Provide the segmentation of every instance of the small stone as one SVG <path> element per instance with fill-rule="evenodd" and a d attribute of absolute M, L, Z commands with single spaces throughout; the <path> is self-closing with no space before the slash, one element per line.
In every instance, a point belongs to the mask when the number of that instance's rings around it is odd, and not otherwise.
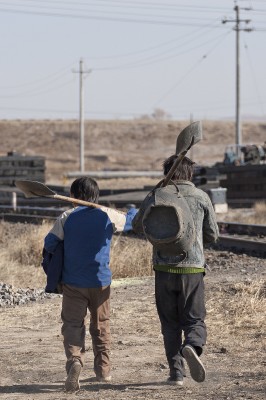
<path fill-rule="evenodd" d="M 224 354 L 227 353 L 227 349 L 223 347 L 220 349 L 220 352 Z"/>

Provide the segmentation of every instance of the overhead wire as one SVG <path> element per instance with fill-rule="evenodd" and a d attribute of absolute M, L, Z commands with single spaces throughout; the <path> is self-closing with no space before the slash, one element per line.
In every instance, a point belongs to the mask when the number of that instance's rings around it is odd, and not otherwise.
<path fill-rule="evenodd" d="M 174 15 L 159 15 L 148 13 L 136 13 L 132 12 L 128 13 L 128 12 L 113 11 L 103 10 L 105 11 L 100 11 L 102 16 L 103 14 L 112 15 L 114 14 L 120 16 L 128 15 L 136 17 L 149 17 L 151 18 L 156 17 L 160 17 L 174 19 L 180 18 L 180 16 Z M 24 5 L 24 7 L 28 7 L 37 9 L 54 10 L 62 10 L 62 8 L 61 7 L 57 7 L 45 6 L 33 4 L 34 5 Z M 0 0 L 0 3 L 5 6 L 7 5 L 13 7 L 21 7 L 21 5 L 13 2 L 13 3 L 10 2 L 6 3 Z M 69 11 L 82 12 L 85 10 L 71 7 L 72 8 L 66 7 L 68 8 L 64 7 L 62 11 Z M 199 21 L 209 20 L 208 18 L 204 18 L 194 17 L 188 16 L 189 20 L 201 20 Z M 90 9 L 87 11 L 92 12 L 99 12 L 98 10 Z"/>
<path fill-rule="evenodd" d="M 50 10 L 60 10 L 63 8 L 57 7 L 53 7 L 45 5 L 38 5 L 35 0 L 33 5 L 25 4 L 9 3 L 11 2 L 6 3 L 1 0 L 0 1 L 1 6 L 6 5 L 16 7 L 29 7 L 37 9 L 48 9 L 49 11 L 41 12 L 43 11 L 34 11 L 23 9 L 11 9 L 1 8 L 0 12 L 6 12 L 37 15 L 46 16 L 73 18 L 91 19 L 98 20 L 141 23 L 156 24 L 175 25 L 179 21 L 180 15 L 176 16 L 172 15 L 168 15 L 160 16 L 162 15 L 142 14 L 133 14 L 130 11 L 130 18 L 126 17 L 120 18 L 116 15 L 127 15 L 126 11 L 122 12 L 106 11 L 100 11 L 102 15 L 85 15 L 83 10 L 78 9 L 74 8 L 65 8 L 65 11 L 81 11 L 83 14 L 60 13 L 56 12 L 50 12 Z M 192 18 L 190 14 L 188 17 L 188 22 L 184 23 L 184 17 L 181 17 L 181 22 L 179 22 L 179 25 L 193 26 L 191 22 L 193 18 L 197 21 L 202 21 L 206 20 L 205 18 L 193 17 Z M 103 16 L 103 13 L 108 14 L 114 14 L 114 17 L 107 17 Z M 159 18 L 159 20 L 154 19 L 146 19 L 142 17 L 152 17 Z M 131 18 L 132 15 L 138 16 L 142 19 L 137 19 Z M 211 12 L 210 8 L 200 6 L 203 11 L 205 8 Z M 54 6 L 54 3 L 61 4 L 65 4 L 57 1 L 58 2 L 51 2 Z M 87 6 L 90 4 L 84 3 L 78 3 Z M 194 26 L 199 26 L 203 26 L 202 25 L 194 23 Z M 95 12 L 95 10 L 89 9 L 89 11 Z M 175 22 L 170 21 L 174 18 Z M 67 2 L 68 5 L 73 3 Z M 170 20 L 166 20 L 166 18 L 170 18 Z M 125 8 L 124 3 L 123 4 L 123 8 Z M 193 9 L 195 12 L 195 7 Z M 217 11 L 217 7 L 215 10 Z"/>
<path fill-rule="evenodd" d="M 171 93 L 177 88 L 179 84 L 180 84 L 205 60 L 213 50 L 217 48 L 220 43 L 232 32 L 230 31 L 225 34 L 222 39 L 223 40 L 221 40 L 205 54 L 179 79 L 170 89 L 159 98 L 154 105 L 155 106 L 159 104 Z"/>
<path fill-rule="evenodd" d="M 6 95 L 8 94 L 2 95 L 1 93 L 0 97 L 5 99 L 10 98 L 25 97 L 29 97 L 38 96 L 43 94 L 50 93 L 67 86 L 71 83 L 73 83 L 73 80 L 74 79 L 70 80 L 57 86 L 54 86 L 50 89 L 38 91 L 36 93 L 36 89 L 34 90 L 22 92 L 11 95 Z"/>
<path fill-rule="evenodd" d="M 129 57 L 155 50 L 156 49 L 166 46 L 171 43 L 175 42 L 175 43 L 180 40 L 184 37 L 186 38 L 192 36 L 196 34 L 202 30 L 202 28 L 197 28 L 197 29 L 190 33 L 186 34 L 176 37 L 175 38 L 161 43 L 157 45 L 153 46 L 140 50 L 128 53 L 111 55 L 109 56 L 101 56 L 97 57 L 89 55 L 91 56 L 87 57 L 91 60 L 101 60 L 119 58 Z"/>
<path fill-rule="evenodd" d="M 164 52 L 156 56 L 151 56 L 141 60 L 140 61 L 131 63 L 118 65 L 111 67 L 93 67 L 93 70 L 98 71 L 110 71 L 131 69 L 136 68 L 148 66 L 152 64 L 169 60 L 180 56 L 188 53 L 194 50 L 206 45 L 213 41 L 217 40 L 217 38 L 224 37 L 224 33 L 210 40 L 209 37 L 204 43 L 198 44 L 196 45 L 191 48 L 163 57 L 164 54 L 167 54 L 167 52 Z M 232 32 L 231 30 L 228 32 Z"/>
<path fill-rule="evenodd" d="M 24 84 L 11 86 L 2 86 L 1 89 L 17 89 L 23 87 L 31 86 L 37 83 L 37 87 L 29 92 L 30 91 L 22 92 L 18 93 L 17 97 L 18 96 L 36 93 L 36 89 L 37 90 L 41 89 L 43 85 L 47 86 L 47 85 L 51 84 L 67 75 L 66 71 L 63 75 L 62 72 L 67 70 L 71 66 L 69 66 L 45 77 L 41 79 L 30 82 Z M 152 56 L 138 62 L 131 64 L 120 65 L 116 67 L 104 68 L 105 67 L 99 68 L 94 68 L 94 70 L 103 70 L 126 69 L 135 67 L 139 67 L 143 65 L 147 65 L 147 60 L 151 61 L 153 63 L 157 61 L 161 61 L 165 59 L 160 57 L 171 50 L 168 50 L 158 55 Z M 199 34 L 197 29 L 193 34 L 197 34 L 197 39 L 198 37 L 208 33 L 211 29 L 207 29 Z M 185 45 L 190 42 L 190 39 L 182 43 L 181 48 Z M 14 97 L 17 95 L 2 95 L 1 97 Z M 176 54 L 170 57 L 177 57 L 180 53 Z M 198 48 L 203 45 L 197 45 Z M 43 82 L 43 84 L 39 84 L 39 82 Z M 154 57 L 159 57 L 159 60 Z M 143 61 L 146 61 L 146 63 L 143 64 Z M 191 52 L 191 49 L 187 50 Z M 74 65 L 72 62 L 70 65 Z M 176 51 L 176 46 L 174 48 Z M 216 38 L 213 39 L 216 40 Z M 209 44 L 209 38 L 208 41 Z"/>
<path fill-rule="evenodd" d="M 63 8 L 60 6 L 54 6 L 56 2 L 52 2 L 53 6 L 48 5 L 46 0 L 45 5 L 38 5 L 35 0 L 33 4 L 19 4 L 15 2 L 10 2 L 10 0 L 7 4 L 4 0 L 0 0 L 0 3 L 5 6 L 7 5 L 13 7 L 28 7 L 43 10 L 43 9 L 68 11 L 83 12 L 84 10 L 76 7 L 68 7 L 64 6 Z M 104 14 L 126 15 L 130 14 L 131 16 L 150 17 L 161 17 L 173 19 L 174 18 L 180 17 L 180 15 L 162 15 L 152 14 L 151 11 L 153 12 L 157 10 L 149 8 L 149 13 L 135 13 L 131 11 L 130 12 L 126 11 L 114 11 L 112 6 L 112 11 L 106 10 L 101 10 L 101 15 Z M 197 20 L 208 20 L 208 18 L 196 17 L 192 17 L 190 14 L 187 18 Z M 89 12 L 99 12 L 99 10 L 90 8 L 88 9 L 86 6 L 85 10 Z M 96 4 L 97 7 L 103 7 L 102 5 Z M 163 8 L 163 11 L 169 11 L 165 8 Z M 73 3 L 67 3 L 73 6 Z M 56 4 L 63 4 L 58 2 Z M 125 6 L 121 8 L 126 9 Z M 182 11 L 187 11 L 186 9 Z M 27 0 L 25 1 L 31 1 Z M 74 4 L 77 5 L 77 3 Z M 140 9 L 140 7 L 137 8 Z M 180 10 L 179 11 L 180 14 Z"/>
<path fill-rule="evenodd" d="M 94 20 L 122 22 L 128 23 L 128 22 L 144 24 L 160 25 L 173 26 L 180 26 L 196 26 L 200 27 L 205 25 L 204 24 L 198 23 L 184 22 L 184 18 L 181 18 L 181 20 L 176 19 L 175 21 L 171 21 L 163 19 L 137 19 L 129 17 L 120 18 L 118 17 L 105 17 L 101 15 L 96 15 L 76 14 L 72 14 L 53 12 L 44 12 L 24 10 L 19 9 L 19 10 L 14 9 L 0 8 L 0 12 L 20 14 L 46 16 L 53 17 L 68 18 L 81 19 Z M 190 17 L 188 21 L 191 21 Z M 171 18 L 173 16 L 168 16 Z M 219 28 L 219 26 L 216 27 Z"/>
<path fill-rule="evenodd" d="M 37 92 L 35 91 L 40 89 L 44 85 L 46 86 L 60 79 L 65 76 L 66 76 L 67 72 L 62 75 L 62 71 L 66 71 L 67 67 L 63 69 L 58 71 L 42 79 L 30 82 L 26 84 L 11 86 L 5 86 L 1 88 L 6 89 L 16 89 L 20 87 L 30 86 L 39 82 L 44 82 L 43 85 L 38 85 L 34 90 L 23 92 L 21 92 L 16 95 L 10 95 L 0 96 L 1 97 L 12 97 L 26 95 L 30 95 Z M 146 58 L 134 63 L 121 65 L 115 67 L 111 67 L 93 68 L 93 70 L 112 70 L 134 68 L 149 64 L 162 61 L 169 58 L 169 57 L 164 58 L 160 57 L 171 50 L 169 50 L 157 55 L 150 57 Z M 211 29 L 207 29 L 200 34 L 197 34 L 197 38 L 209 32 Z M 184 52 L 170 56 L 170 58 L 176 57 L 181 54 L 184 54 Z M 191 41 L 189 40 L 182 43 L 181 47 L 182 47 Z M 197 47 L 200 47 L 205 44 L 197 45 Z M 198 30 L 193 33 L 195 34 L 198 33 Z M 188 52 L 192 50 L 188 49 Z M 208 38 L 208 43 L 210 42 Z M 216 40 L 217 38 L 212 39 Z M 173 48 L 176 49 L 176 46 Z M 147 61 L 150 61 L 148 64 Z M 42 91 L 39 93 L 43 93 Z M 146 61 L 145 63 L 142 62 Z"/>
<path fill-rule="evenodd" d="M 160 54 L 154 55 L 138 62 L 136 60 L 135 64 L 130 64 L 135 66 L 133 68 L 146 65 L 150 65 L 151 63 L 163 61 L 171 58 L 176 57 L 181 54 L 175 55 L 172 54 L 170 57 L 163 58 L 161 57 L 173 50 L 169 49 Z M 176 25 L 176 23 L 172 24 L 171 21 L 165 21 L 147 20 L 149 21 L 141 20 L 142 21 L 138 20 L 131 19 L 129 22 L 127 18 L 123 19 L 122 18 L 118 20 L 124 22 L 149 23 L 155 24 L 172 25 Z M 128 7 L 132 8 L 133 6 L 134 5 L 139 4 L 141 5 L 146 4 L 150 5 L 151 3 L 135 1 L 133 3 L 129 1 L 119 1 L 117 0 L 113 1 L 109 0 L 108 3 L 113 3 L 118 4 L 122 3 L 123 5 L 128 4 Z M 83 17 L 87 19 L 96 19 L 98 18 L 102 20 L 113 21 L 118 21 L 117 19 L 102 18 L 90 16 L 76 16 L 66 15 L 66 16 L 66 17 L 81 18 Z M 204 25 L 195 25 L 183 24 L 185 25 L 180 24 L 183 26 L 194 26 L 207 27 Z M 166 6 L 166 4 L 162 3 L 153 3 L 154 5 L 159 6 Z M 23 11 L 19 10 L 14 10 L 14 11 L 19 13 L 23 13 Z M 61 3 L 63 2 L 54 1 L 51 3 Z M 174 6 L 172 4 L 166 3 L 170 6 L 168 7 L 170 7 Z M 97 0 L 102 3 L 105 1 L 103 0 Z M 142 51 L 136 53 L 140 53 L 138 54 L 145 52 L 145 50 Z M 193 72 L 193 68 L 192 67 L 189 73 Z M 159 48 L 159 46 L 156 46 L 152 49 Z M 71 2 L 67 2 L 67 4 L 74 4 Z M 61 14 L 60 17 L 64 17 L 65 15 Z M 185 7 L 189 7 L 191 6 L 185 5 L 183 6 Z M 189 49 L 188 52 L 193 50 L 194 49 Z M 75 4 L 81 3 L 79 2 L 75 2 Z M 41 13 L 36 15 L 44 15 Z M 54 14 L 51 16 L 59 16 Z M 144 65 L 139 63 L 144 62 Z M 118 67 L 123 69 L 123 66 Z M 265 31 L 262 29 L 258 31 Z M 202 62 L 204 58 L 200 61 L 200 63 Z M 145 64 L 145 62 L 147 63 L 148 62 L 150 64 Z M 205 8 L 201 8 L 202 11 Z M 217 41 L 217 38 L 213 39 Z M 35 15 L 37 14 L 35 12 L 34 15 Z M 173 18 L 173 16 L 170 17 Z M 1 6 L 1 1 L 0 4 Z M 184 22 L 184 17 L 183 20 Z M 169 43 L 171 42 L 170 40 Z M 198 45 L 197 48 L 199 47 Z M 127 56 L 129 55 L 124 55 Z"/>
<path fill-rule="evenodd" d="M 196 36 L 196 39 L 205 34 L 207 34 L 212 31 L 212 28 L 217 24 L 218 20 L 219 19 L 212 24 L 206 25 L 205 27 L 201 27 L 194 30 L 193 31 L 177 37 L 173 39 L 166 41 L 154 46 L 137 51 L 118 55 L 119 54 L 101 57 L 87 56 L 91 60 L 100 60 L 117 58 L 121 58 L 134 56 L 138 54 L 142 54 L 151 51 L 155 50 L 159 48 L 164 47 L 172 43 L 177 43 L 185 38 L 190 40 L 189 38 Z M 182 45 L 188 41 L 182 41 Z M 176 46 L 175 44 L 175 48 L 176 50 Z"/>
<path fill-rule="evenodd" d="M 15 89 L 23 87 L 31 86 L 37 84 L 41 82 L 44 82 L 45 85 L 49 84 L 49 82 L 52 83 L 56 81 L 57 80 L 62 78 L 62 76 L 66 75 L 66 70 L 67 71 L 69 71 L 70 67 L 75 65 L 72 63 L 68 66 L 63 68 L 46 76 L 47 77 L 42 77 L 42 78 L 27 82 L 23 84 L 18 84 L 10 86 L 0 86 L 1 89 Z M 63 72 L 65 72 L 65 74 L 62 75 Z M 60 77 L 56 78 L 54 78 L 58 76 Z"/>
<path fill-rule="evenodd" d="M 151 7 L 154 9 L 168 9 L 185 10 L 190 12 L 192 8 L 193 11 L 210 12 L 226 10 L 228 9 L 223 7 L 204 6 L 183 4 L 165 3 L 144 2 L 136 1 L 130 1 L 120 0 L 122 1 L 114 0 L 97 0 L 97 2 L 87 2 L 75 1 L 75 5 L 88 7 L 92 6 L 103 7 L 108 7 L 108 6 L 112 8 L 116 7 L 129 8 L 134 8 L 151 9 Z M 73 6 L 73 1 L 44 0 L 24 0 L 24 2 L 34 2 L 37 6 L 39 2 L 40 3 L 51 4 L 57 4 L 63 6 L 66 4 Z"/>
<path fill-rule="evenodd" d="M 119 18 L 119 15 L 128 15 L 126 12 L 100 11 L 101 15 L 88 15 L 84 14 L 84 11 L 76 8 L 65 8 L 64 11 L 81 11 L 81 14 L 51 12 L 50 10 L 62 10 L 62 7 L 53 7 L 45 5 L 38 5 L 35 0 L 33 5 L 13 3 L 9 2 L 7 3 L 1 0 L 0 1 L 1 6 L 8 5 L 8 7 L 28 7 L 41 10 L 46 9 L 49 11 L 33 11 L 25 9 L 11 9 L 1 8 L 0 11 L 13 13 L 45 16 L 49 16 L 71 18 L 86 19 L 110 21 L 126 22 L 143 23 L 152 24 L 175 25 L 179 23 L 179 26 L 203 26 L 200 24 L 190 22 L 193 20 L 203 22 L 207 18 L 192 17 L 188 15 L 188 21 L 184 23 L 184 17 L 170 15 L 163 15 L 143 14 L 136 14 L 129 12 L 130 18 L 127 17 Z M 111 14 L 116 16 L 110 17 L 106 17 L 102 14 Z M 141 19 L 134 19 L 130 16 L 137 16 Z M 97 13 L 98 11 L 89 9 L 88 11 Z M 142 17 L 155 18 L 160 18 L 158 19 L 146 19 Z M 203 11 L 205 8 L 201 6 L 199 10 Z M 78 3 L 87 6 L 90 4 L 84 3 Z M 211 9 L 206 7 L 206 10 L 211 11 Z M 61 2 L 56 2 L 58 4 L 65 4 Z M 197 8 L 193 7 L 194 12 Z M 218 9 L 213 8 L 216 12 Z M 174 17 L 175 21 L 171 21 Z M 55 2 L 50 2 L 54 5 Z M 181 22 L 178 21 L 181 17 Z M 67 4 L 73 4 L 68 2 L 67 2 Z M 124 4 L 122 8 L 125 8 Z M 187 9 L 183 9 L 185 12 Z M 28 1 L 32 0 L 25 0 Z"/>
<path fill-rule="evenodd" d="M 165 60 L 170 57 L 162 58 L 162 55 L 168 53 L 173 49 L 168 49 L 168 50 L 158 55 L 154 55 L 151 57 L 147 57 L 143 60 L 141 60 L 132 64 L 120 65 L 115 67 L 107 68 L 98 68 L 98 70 L 123 69 L 127 68 L 138 67 L 159 61 Z M 16 89 L 20 87 L 24 87 L 32 85 L 43 81 L 45 85 L 52 83 L 62 78 L 65 74 L 63 76 L 61 72 L 66 70 L 66 68 L 58 71 L 54 73 L 47 76 L 47 77 L 20 85 L 10 86 L 5 86 L 1 88 L 8 89 Z M 41 94 L 44 92 L 38 90 L 41 88 L 39 84 L 35 89 L 31 91 L 21 92 L 16 95 L 10 95 L 0 96 L 5 98 L 10 97 L 29 95 L 34 95 Z M 198 33 L 202 28 L 196 30 L 192 32 L 193 33 L 187 36 L 190 36 L 197 34 L 197 38 L 202 35 L 209 32 L 214 25 L 210 25 L 203 31 L 200 34 Z M 182 43 L 182 46 L 186 45 L 190 40 L 190 39 Z M 171 58 L 180 55 L 176 54 L 171 56 Z M 187 50 L 191 52 L 191 49 Z M 144 64 L 143 61 L 147 61 Z M 166 44 L 164 42 L 162 45 Z M 176 49 L 176 46 L 173 48 Z M 169 41 L 170 43 L 173 41 Z M 47 90 L 44 91 L 47 92 Z M 154 46 L 157 47 L 159 46 Z"/>

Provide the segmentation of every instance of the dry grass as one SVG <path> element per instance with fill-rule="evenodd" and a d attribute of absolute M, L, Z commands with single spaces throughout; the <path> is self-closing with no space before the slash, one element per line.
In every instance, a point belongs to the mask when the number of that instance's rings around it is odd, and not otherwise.
<path fill-rule="evenodd" d="M 262 280 L 252 282 L 248 281 L 240 283 L 235 284 L 234 288 L 235 292 L 235 299 L 229 303 L 229 307 L 233 316 L 234 329 L 242 329 L 243 327 L 247 328 L 256 329 L 257 331 L 263 327 L 265 319 L 266 301 L 266 281 Z"/>
<path fill-rule="evenodd" d="M 39 226 L 24 224 L 12 224 L 2 221 L 0 224 L 0 242 L 1 246 L 0 251 L 0 281 L 11 284 L 15 286 L 30 287 L 40 287 L 44 285 L 45 281 L 45 277 L 42 268 L 40 267 L 43 238 L 47 232 L 48 229 L 46 224 Z"/>
<path fill-rule="evenodd" d="M 0 225 L 0 281 L 18 286 L 27 287 L 42 287 L 45 283 L 45 276 L 41 266 L 41 257 L 43 242 L 45 236 L 51 228 L 51 224 L 45 223 L 42 225 L 20 224 L 13 224 L 2 221 Z M 137 239 L 132 233 L 127 235 L 114 235 L 111 248 L 111 267 L 114 278 L 119 278 L 145 276 L 152 275 L 152 266 L 151 262 L 152 250 L 151 245 L 146 241 Z M 254 209 L 250 211 L 248 219 L 243 218 L 243 214 L 239 217 L 235 211 L 235 218 L 231 220 L 249 223 L 255 223 L 266 224 L 266 203 L 257 203 Z"/>
<path fill-rule="evenodd" d="M 266 224 L 266 202 L 258 202 L 255 204 L 254 211 L 255 209 L 255 214 L 253 218 L 254 222 L 252 223 L 259 224 Z"/>
<path fill-rule="evenodd" d="M 266 225 L 266 202 L 261 201 L 261 202 L 256 202 L 253 208 L 245 209 L 229 209 L 228 213 L 223 214 L 219 214 L 218 218 L 220 222 L 221 221 L 224 221 L 237 222 L 245 224 L 253 224 Z"/>
<path fill-rule="evenodd" d="M 48 230 L 46 225 L 38 226 L 27 224 L 13 224 L 1 221 L 0 226 L 0 281 L 10 284 L 17 287 L 43 287 L 45 283 L 45 276 L 40 265 L 41 261 L 42 242 L 44 237 Z"/>
<path fill-rule="evenodd" d="M 112 242 L 111 253 L 111 268 L 113 272 L 113 278 L 121 278 L 141 276 L 147 276 L 152 275 L 152 267 L 151 258 L 152 248 L 151 244 L 147 241 L 138 239 L 134 237 L 129 236 L 125 236 L 119 235 L 120 236 L 115 236 Z"/>
<path fill-rule="evenodd" d="M 211 340 L 215 337 L 215 341 L 218 347 L 223 347 L 230 348 L 236 339 L 238 340 L 238 345 L 245 348 L 247 351 L 246 345 L 251 347 L 255 344 L 263 350 L 265 347 L 264 337 L 266 301 L 266 281 L 262 279 L 252 281 L 248 281 L 216 287 L 207 302 L 207 321 L 209 328 L 209 336 Z"/>
<path fill-rule="evenodd" d="M 52 226 L 46 222 L 42 225 L 20 224 L 13 224 L 1 221 L 0 224 L 0 281 L 11 284 L 15 286 L 28 287 L 43 287 L 45 283 L 45 275 L 41 266 L 42 255 L 43 239 Z M 151 275 L 152 271 L 151 262 L 151 245 L 146 241 L 140 240 L 131 235 L 115 235 L 112 242 L 111 253 L 111 267 L 114 278 L 120 278 Z"/>

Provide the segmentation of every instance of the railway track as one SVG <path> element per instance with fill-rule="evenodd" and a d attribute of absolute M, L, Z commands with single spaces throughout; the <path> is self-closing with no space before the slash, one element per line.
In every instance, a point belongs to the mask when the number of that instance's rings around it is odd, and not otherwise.
<path fill-rule="evenodd" d="M 247 253 L 255 255 L 266 256 L 266 225 L 257 225 L 218 221 L 220 232 L 218 246 L 226 249 L 235 250 L 239 252 Z M 45 221 L 54 221 L 65 209 L 61 208 L 21 207 L 17 212 L 13 212 L 8 208 L 0 210 L 0 219 L 4 221 L 15 223 L 20 223 L 41 224 Z"/>
<path fill-rule="evenodd" d="M 247 252 L 255 255 L 259 254 L 266 257 L 266 225 L 262 225 L 244 224 L 228 222 L 218 222 L 220 232 L 219 241 L 219 246 L 242 252 Z"/>
<path fill-rule="evenodd" d="M 255 256 L 259 254 L 259 255 L 266 256 L 266 241 L 264 240 L 258 240 L 254 239 L 237 237 L 233 237 L 229 235 L 220 235 L 219 238 L 219 246 L 221 246 L 225 248 L 226 249 L 236 250 L 240 252 L 252 254 Z"/>

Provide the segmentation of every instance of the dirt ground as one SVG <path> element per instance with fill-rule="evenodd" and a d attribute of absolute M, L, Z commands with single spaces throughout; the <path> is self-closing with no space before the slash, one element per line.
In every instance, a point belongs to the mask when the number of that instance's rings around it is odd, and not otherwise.
<path fill-rule="evenodd" d="M 90 336 L 87 336 L 86 363 L 81 375 L 81 390 L 75 394 L 68 394 L 64 392 L 65 373 L 64 368 L 65 359 L 62 342 L 60 312 L 61 300 L 60 296 L 27 305 L 0 309 L 0 320 L 1 354 L 0 361 L 0 399 L 12 400 L 19 399 L 23 400 L 108 399 L 161 399 L 165 400 L 176 399 L 196 400 L 203 399 L 227 400 L 246 399 L 260 400 L 265 399 L 265 342 L 263 348 L 263 335 L 253 322 L 245 319 L 245 306 L 241 305 L 240 322 L 232 318 L 232 307 L 237 309 L 236 284 L 243 284 L 247 287 L 252 282 L 265 278 L 265 260 L 243 255 L 237 255 L 223 251 L 207 251 L 207 260 L 211 269 L 205 277 L 207 313 L 208 339 L 203 358 L 207 371 L 206 381 L 201 384 L 194 382 L 188 372 L 182 389 L 165 384 L 168 372 L 154 299 L 154 277 L 115 280 L 112 285 L 112 310 L 111 319 L 112 341 L 112 370 L 113 382 L 109 384 L 102 384 L 95 382 L 92 366 L 92 352 Z M 256 313 L 255 304 L 251 305 Z"/>

